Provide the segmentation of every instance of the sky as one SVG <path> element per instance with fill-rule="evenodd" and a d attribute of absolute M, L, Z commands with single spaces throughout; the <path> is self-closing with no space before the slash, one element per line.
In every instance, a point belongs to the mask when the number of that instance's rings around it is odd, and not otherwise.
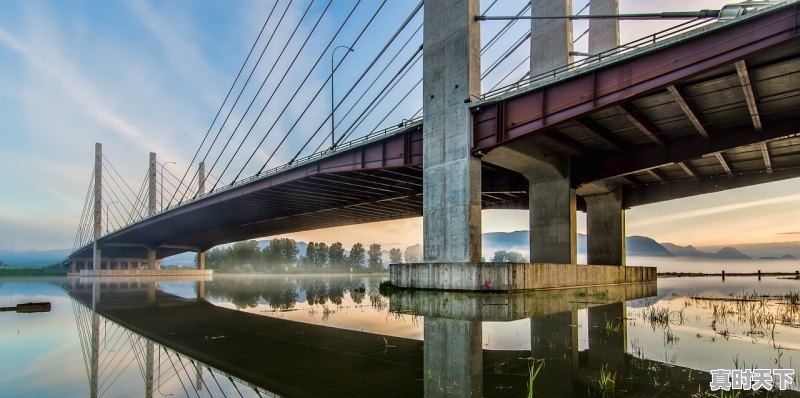
<path fill-rule="evenodd" d="M 207 168 L 213 163 L 211 183 L 218 179 L 222 184 L 286 162 L 296 154 L 306 155 L 328 140 L 330 53 L 325 44 L 352 46 L 354 51 L 337 51 L 336 60 L 343 60 L 335 73 L 337 137 L 351 131 L 351 139 L 411 117 L 420 107 L 421 62 L 414 56 L 421 39 L 418 14 L 350 95 L 344 95 L 417 3 L 397 0 L 356 2 L 351 0 L 299 0 L 276 3 L 265 0 L 178 0 L 162 2 L 139 0 L 99 1 L 0 1 L 0 210 L 0 250 L 57 249 L 72 247 L 92 169 L 94 142 L 103 143 L 104 155 L 130 186 L 138 188 L 146 172 L 148 152 L 156 152 L 167 170 L 181 177 L 197 151 L 202 157 L 211 138 L 198 150 L 206 132 L 220 133 L 218 143 L 208 152 Z M 634 208 L 627 212 L 628 235 L 639 234 L 678 244 L 710 245 L 800 240 L 800 182 L 791 180 Z M 297 240 L 342 240 L 346 245 L 360 241 L 399 247 L 421 242 L 421 219 L 412 219 L 292 234 Z M 519 211 L 485 211 L 483 217 L 483 232 L 525 230 L 527 215 Z M 253 70 L 261 45 L 256 48 L 215 123 L 211 124 L 262 26 L 266 27 L 259 43 L 264 43 L 272 28 L 276 32 L 261 61 Z M 511 81 L 524 70 L 515 68 L 526 54 L 518 52 L 483 81 L 484 90 Z M 684 10 L 684 2 L 621 0 L 621 13 Z M 412 66 L 362 123 L 356 117 L 406 61 Z M 666 27 L 664 22 L 623 22 L 623 43 Z M 487 15 L 511 15 L 523 6 L 524 1 L 501 1 Z M 690 2 L 694 9 L 719 8 L 726 1 L 707 0 Z M 502 26 L 502 22 L 483 22 L 483 42 Z M 484 68 L 504 49 L 500 44 L 484 55 Z M 585 22 L 575 22 L 575 37 L 586 28 Z M 385 66 L 386 70 L 374 86 L 366 87 Z M 241 84 L 251 69 L 254 73 L 250 85 Z M 579 231 L 585 230 L 585 215 L 579 214 Z M 576 13 L 587 2 L 576 0 L 573 8 Z M 243 92 L 237 107 L 230 106 L 239 91 Z M 223 151 L 218 150 L 230 136 L 231 144 Z M 245 111 L 248 102 L 255 97 L 251 110 Z M 165 184 L 166 199 L 173 189 Z M 260 81 L 267 81 L 257 96 Z M 512 42 L 512 31 L 503 42 Z M 586 46 L 584 38 L 575 47 Z M 310 145 L 300 149 L 310 136 Z"/>

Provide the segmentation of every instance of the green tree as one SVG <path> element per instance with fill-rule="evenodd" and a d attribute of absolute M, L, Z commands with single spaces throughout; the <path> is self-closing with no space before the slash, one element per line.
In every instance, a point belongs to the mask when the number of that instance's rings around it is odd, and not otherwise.
<path fill-rule="evenodd" d="M 383 266 L 381 248 L 380 244 L 375 243 L 370 245 L 367 255 L 368 255 L 368 262 L 370 270 L 382 270 Z"/>
<path fill-rule="evenodd" d="M 402 263 L 403 261 L 403 256 L 402 251 L 398 248 L 392 248 L 389 254 L 390 258 L 390 262 L 395 264 Z"/>
<path fill-rule="evenodd" d="M 328 262 L 329 250 L 328 245 L 322 242 L 318 242 L 314 244 L 314 251 L 315 255 L 314 260 L 314 264 L 316 268 L 321 268 L 325 266 Z"/>
<path fill-rule="evenodd" d="M 309 242 L 306 248 L 305 261 L 304 260 L 305 265 L 312 267 L 316 264 L 316 253 L 315 242 Z"/>
<path fill-rule="evenodd" d="M 329 248 L 329 261 L 332 268 L 343 268 L 345 265 L 345 260 L 344 250 L 343 246 L 341 242 L 334 242 Z"/>
<path fill-rule="evenodd" d="M 366 258 L 364 246 L 360 243 L 355 243 L 352 247 L 348 256 L 348 265 L 354 268 L 358 269 L 362 268 Z"/>
<path fill-rule="evenodd" d="M 298 249 L 294 240 L 286 238 L 276 238 L 271 240 L 269 246 L 265 250 L 265 254 L 264 256 L 267 263 L 273 266 L 284 266 L 294 264 L 297 260 Z"/>
<path fill-rule="evenodd" d="M 515 251 L 506 251 L 502 250 L 500 251 L 496 251 L 493 256 L 491 262 L 512 262 L 516 263 L 523 262 L 527 262 L 527 258 L 520 253 Z"/>
<path fill-rule="evenodd" d="M 406 247 L 404 254 L 405 262 L 410 263 L 417 263 L 422 261 L 423 255 L 422 250 L 422 246 L 418 244 Z"/>

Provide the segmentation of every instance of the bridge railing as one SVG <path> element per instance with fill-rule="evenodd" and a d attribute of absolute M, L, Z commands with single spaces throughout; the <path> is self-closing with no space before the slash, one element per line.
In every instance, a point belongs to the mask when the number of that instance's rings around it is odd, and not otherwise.
<path fill-rule="evenodd" d="M 670 38 L 680 35 L 698 28 L 716 23 L 716 20 L 702 19 L 695 19 L 671 27 L 614 48 L 591 55 L 579 60 L 540 74 L 535 75 L 505 86 L 494 89 L 482 94 L 479 98 L 483 101 L 500 96 L 508 92 L 513 91 L 530 86 L 543 81 L 552 79 L 564 74 L 577 72 L 590 66 L 594 66 L 600 62 L 622 54 L 628 53 L 636 50 L 646 48 Z"/>

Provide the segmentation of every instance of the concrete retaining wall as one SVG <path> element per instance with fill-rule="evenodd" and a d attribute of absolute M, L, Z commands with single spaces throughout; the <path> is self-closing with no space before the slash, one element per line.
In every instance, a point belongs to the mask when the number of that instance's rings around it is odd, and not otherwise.
<path fill-rule="evenodd" d="M 656 267 L 637 267 L 631 266 L 525 263 L 414 263 L 410 264 L 390 264 L 390 279 L 393 284 L 403 288 L 437 290 L 476 291 L 513 291 L 592 286 L 656 281 Z"/>
<path fill-rule="evenodd" d="M 178 269 L 159 269 L 155 270 L 147 269 L 133 269 L 129 270 L 119 269 L 108 270 L 80 270 L 79 277 L 130 277 L 153 276 L 187 276 L 198 277 L 213 276 L 213 270 Z"/>

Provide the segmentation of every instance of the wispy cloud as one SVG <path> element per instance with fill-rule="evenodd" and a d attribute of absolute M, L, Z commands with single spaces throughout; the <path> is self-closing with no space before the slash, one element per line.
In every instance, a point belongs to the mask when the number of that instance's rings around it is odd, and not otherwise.
<path fill-rule="evenodd" d="M 712 207 L 654 217 L 647 218 L 632 222 L 627 225 L 630 227 L 635 227 L 670 222 L 721 213 L 735 211 L 760 206 L 770 205 L 782 203 L 796 202 L 800 202 L 800 194 L 796 194 L 778 197 L 741 203 Z"/>

